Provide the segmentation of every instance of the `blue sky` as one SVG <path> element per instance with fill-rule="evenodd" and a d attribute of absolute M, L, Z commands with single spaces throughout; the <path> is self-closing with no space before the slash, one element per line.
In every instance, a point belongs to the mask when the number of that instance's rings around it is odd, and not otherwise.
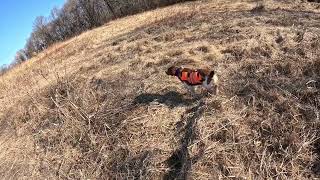
<path fill-rule="evenodd" d="M 29 36 L 32 30 L 33 22 L 37 16 L 43 16 L 47 17 L 53 7 L 60 7 L 64 4 L 65 0 L 1 0 L 0 5 L 0 60 L 0 66 L 4 64 L 9 64 L 13 60 L 16 51 L 24 47 L 26 40 Z"/>

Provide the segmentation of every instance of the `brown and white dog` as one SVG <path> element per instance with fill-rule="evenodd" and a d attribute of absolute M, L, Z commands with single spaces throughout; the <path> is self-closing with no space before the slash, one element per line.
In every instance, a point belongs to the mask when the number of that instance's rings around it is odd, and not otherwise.
<path fill-rule="evenodd" d="M 194 87 L 197 86 L 201 85 L 209 92 L 216 94 L 218 93 L 218 78 L 216 74 L 213 70 L 205 69 L 193 69 L 180 67 L 172 66 L 166 71 L 167 76 L 168 75 L 174 76 L 178 77 L 181 82 L 183 82 L 184 86 L 190 91 L 193 96 L 195 95 L 195 91 Z"/>

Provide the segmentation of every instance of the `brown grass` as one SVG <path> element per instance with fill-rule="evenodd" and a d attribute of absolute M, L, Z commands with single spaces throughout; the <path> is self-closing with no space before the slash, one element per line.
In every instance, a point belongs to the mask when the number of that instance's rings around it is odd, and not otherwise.
<path fill-rule="evenodd" d="M 320 77 L 319 10 L 315 4 L 284 1 L 263 0 L 263 9 L 257 9 L 256 1 L 219 1 L 192 2 L 167 7 L 117 20 L 50 48 L 33 59 L 16 67 L 0 77 L 0 177 L 6 179 L 177 179 L 276 179 L 303 179 L 320 178 L 320 113 Z M 209 66 L 217 71 L 221 81 L 220 96 L 204 96 L 192 100 L 177 80 L 166 76 L 164 70 L 172 64 L 200 67 Z"/>

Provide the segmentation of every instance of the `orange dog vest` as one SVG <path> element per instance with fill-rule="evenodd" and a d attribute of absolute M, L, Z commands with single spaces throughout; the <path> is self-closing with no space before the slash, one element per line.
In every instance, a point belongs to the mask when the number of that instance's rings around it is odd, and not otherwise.
<path fill-rule="evenodd" d="M 195 71 L 196 72 L 191 72 L 190 74 L 187 72 L 182 72 L 181 75 L 181 80 L 186 81 L 187 81 L 191 84 L 197 84 L 201 83 L 202 78 L 199 72 Z"/>

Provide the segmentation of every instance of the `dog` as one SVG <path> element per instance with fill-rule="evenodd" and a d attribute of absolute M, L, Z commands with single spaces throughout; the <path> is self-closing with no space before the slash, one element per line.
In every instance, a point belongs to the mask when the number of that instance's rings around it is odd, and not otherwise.
<path fill-rule="evenodd" d="M 218 77 L 215 72 L 214 70 L 204 69 L 193 69 L 181 67 L 173 66 L 172 66 L 167 69 L 166 74 L 172 76 L 176 76 L 184 85 L 189 91 L 193 97 L 194 96 L 196 95 L 195 90 L 195 86 L 197 86 L 202 85 L 207 91 L 208 92 L 215 94 L 215 95 L 218 94 Z"/>

